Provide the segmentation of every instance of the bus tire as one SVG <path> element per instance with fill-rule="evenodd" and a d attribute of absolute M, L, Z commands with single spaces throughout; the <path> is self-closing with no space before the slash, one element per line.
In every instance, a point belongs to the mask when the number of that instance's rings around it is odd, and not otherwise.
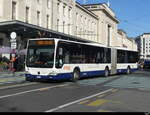
<path fill-rule="evenodd" d="M 25 80 L 31 82 L 33 82 L 33 79 L 30 79 L 26 77 Z"/>
<path fill-rule="evenodd" d="M 109 76 L 109 70 L 107 66 L 105 69 L 105 71 L 104 76 L 107 77 Z"/>
<path fill-rule="evenodd" d="M 76 68 L 73 72 L 73 75 L 71 81 L 74 82 L 78 81 L 80 77 L 80 71 L 77 69 Z"/>
<path fill-rule="evenodd" d="M 131 70 L 129 66 L 128 66 L 126 74 L 129 75 L 127 74 L 131 74 Z"/>

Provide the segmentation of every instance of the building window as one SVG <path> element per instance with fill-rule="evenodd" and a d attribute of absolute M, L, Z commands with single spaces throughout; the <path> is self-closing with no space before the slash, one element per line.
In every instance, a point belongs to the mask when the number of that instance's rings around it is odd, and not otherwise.
<path fill-rule="evenodd" d="M 40 4 L 40 0 L 37 0 L 37 3 Z"/>
<path fill-rule="evenodd" d="M 50 8 L 51 8 L 51 0 L 47 0 L 47 7 Z"/>
<path fill-rule="evenodd" d="M 57 3 L 57 11 L 59 15 L 59 11 L 60 3 Z"/>
<path fill-rule="evenodd" d="M 80 20 L 81 18 L 81 25 L 83 25 L 83 19 L 82 21 L 83 16 L 81 14 Z"/>
<path fill-rule="evenodd" d="M 145 39 L 143 37 L 143 53 L 145 53 Z"/>
<path fill-rule="evenodd" d="M 71 24 L 68 24 L 68 34 L 70 34 L 71 26 Z"/>
<path fill-rule="evenodd" d="M 29 7 L 26 7 L 26 21 L 28 24 L 29 20 Z"/>
<path fill-rule="evenodd" d="M 40 25 L 40 11 L 37 11 L 37 25 Z"/>
<path fill-rule="evenodd" d="M 69 8 L 68 13 L 68 17 L 71 18 L 71 8 Z"/>
<path fill-rule="evenodd" d="M 63 20 L 63 34 L 65 31 L 65 22 Z"/>
<path fill-rule="evenodd" d="M 59 19 L 57 19 L 57 31 L 59 31 Z"/>
<path fill-rule="evenodd" d="M 12 20 L 16 20 L 17 14 L 17 3 L 13 1 L 12 4 Z"/>
<path fill-rule="evenodd" d="M 47 17 L 47 28 L 49 28 L 49 24 L 50 20 L 49 21 L 50 17 L 49 19 L 50 16 L 49 15 L 45 16 Z"/>
<path fill-rule="evenodd" d="M 82 29 L 81 27 L 79 32 L 80 38 L 82 35 Z"/>
<path fill-rule="evenodd" d="M 78 24 L 78 13 L 76 13 L 76 21 Z"/>
<path fill-rule="evenodd" d="M 107 28 L 108 29 L 107 32 L 108 42 L 107 40 L 107 45 L 110 46 L 111 38 L 111 26 L 109 24 Z"/>
<path fill-rule="evenodd" d="M 78 27 L 76 25 L 76 35 L 78 35 Z"/>
<path fill-rule="evenodd" d="M 66 5 L 64 3 L 63 10 L 63 14 L 65 17 L 65 11 Z"/>

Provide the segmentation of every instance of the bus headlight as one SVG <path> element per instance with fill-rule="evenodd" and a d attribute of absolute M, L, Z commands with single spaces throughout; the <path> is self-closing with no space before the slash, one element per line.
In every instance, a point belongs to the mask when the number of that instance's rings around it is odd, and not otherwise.
<path fill-rule="evenodd" d="M 30 74 L 30 72 L 29 71 L 25 71 L 25 74 Z"/>
<path fill-rule="evenodd" d="M 49 75 L 56 76 L 57 74 L 57 72 L 53 71 L 49 73 Z"/>

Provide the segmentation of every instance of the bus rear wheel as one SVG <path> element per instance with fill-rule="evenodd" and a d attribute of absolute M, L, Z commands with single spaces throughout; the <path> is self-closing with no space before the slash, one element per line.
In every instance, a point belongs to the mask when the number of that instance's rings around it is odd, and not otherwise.
<path fill-rule="evenodd" d="M 73 73 L 73 77 L 72 77 L 71 81 L 74 82 L 78 81 L 80 77 L 80 71 L 76 69 L 75 69 Z"/>

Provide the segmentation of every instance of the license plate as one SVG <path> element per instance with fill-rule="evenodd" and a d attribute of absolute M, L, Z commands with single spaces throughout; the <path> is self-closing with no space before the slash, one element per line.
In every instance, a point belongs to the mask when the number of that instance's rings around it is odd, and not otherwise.
<path fill-rule="evenodd" d="M 42 78 L 40 77 L 42 76 L 37 76 L 38 79 Z"/>

